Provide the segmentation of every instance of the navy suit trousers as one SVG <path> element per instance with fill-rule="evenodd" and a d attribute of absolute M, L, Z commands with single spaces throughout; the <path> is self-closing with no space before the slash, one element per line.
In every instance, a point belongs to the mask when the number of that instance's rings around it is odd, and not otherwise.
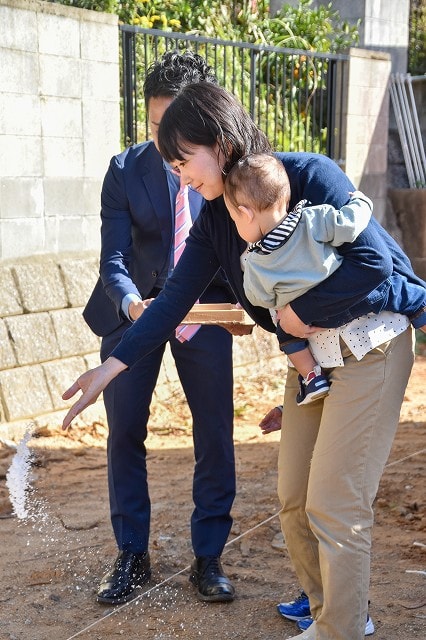
<path fill-rule="evenodd" d="M 192 414 L 195 463 L 193 481 L 193 494 L 194 508 L 191 519 L 191 536 L 195 556 L 220 556 L 229 534 L 232 523 L 230 512 L 235 495 L 235 473 L 233 435 L 233 402 L 232 335 L 224 329 L 213 326 L 203 326 L 189 342 L 181 343 L 172 335 L 169 341 L 181 383 Z M 140 360 L 129 370 L 121 373 L 103 392 L 109 427 L 108 446 L 108 473 L 111 519 L 118 548 L 138 552 L 148 550 L 151 510 L 147 474 L 145 441 L 151 401 L 166 346 L 162 345 Z M 101 360 L 105 361 L 131 323 L 127 323 L 102 339 Z M 170 485 L 172 491 L 173 479 L 171 474 Z"/>

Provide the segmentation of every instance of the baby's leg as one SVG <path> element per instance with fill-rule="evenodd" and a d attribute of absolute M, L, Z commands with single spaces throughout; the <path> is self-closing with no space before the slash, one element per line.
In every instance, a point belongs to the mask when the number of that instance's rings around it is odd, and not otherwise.
<path fill-rule="evenodd" d="M 294 352 L 288 355 L 290 361 L 295 367 L 299 373 L 299 383 L 300 389 L 296 399 L 297 405 L 307 404 L 322 398 L 328 394 L 329 390 L 329 383 L 327 377 L 323 374 L 322 370 L 313 357 L 309 348 Z"/>
<path fill-rule="evenodd" d="M 292 353 L 288 356 L 290 361 L 302 377 L 305 378 L 312 372 L 317 364 L 309 348 L 304 348 L 303 350 L 297 351 Z"/>

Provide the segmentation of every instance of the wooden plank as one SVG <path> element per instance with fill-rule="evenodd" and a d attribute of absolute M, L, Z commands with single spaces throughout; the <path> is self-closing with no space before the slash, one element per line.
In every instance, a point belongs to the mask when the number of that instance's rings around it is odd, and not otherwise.
<path fill-rule="evenodd" d="M 244 310 L 229 303 L 211 303 L 209 304 L 196 304 L 187 315 L 182 322 L 186 324 L 236 324 L 252 326 L 255 324 L 248 314 Z"/>

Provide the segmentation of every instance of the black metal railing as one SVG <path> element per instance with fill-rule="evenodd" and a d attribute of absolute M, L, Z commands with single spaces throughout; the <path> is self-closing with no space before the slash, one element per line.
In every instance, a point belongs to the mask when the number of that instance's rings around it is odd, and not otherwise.
<path fill-rule="evenodd" d="M 340 164 L 344 162 L 342 141 L 344 104 L 348 56 L 341 54 L 323 54 L 314 52 L 226 41 L 185 34 L 147 29 L 126 25 L 120 25 L 122 65 L 122 117 L 123 145 L 127 146 L 150 138 L 143 95 L 143 84 L 147 68 L 166 51 L 191 49 L 204 57 L 214 70 L 220 84 L 237 96 L 257 124 L 266 134 L 275 150 L 298 151 L 311 151 L 326 154 Z"/>

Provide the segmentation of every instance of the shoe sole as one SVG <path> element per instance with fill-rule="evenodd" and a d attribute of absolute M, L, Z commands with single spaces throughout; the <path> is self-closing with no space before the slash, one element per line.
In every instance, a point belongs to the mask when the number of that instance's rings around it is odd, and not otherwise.
<path fill-rule="evenodd" d="M 112 599 L 108 598 L 104 598 L 100 596 L 97 596 L 96 601 L 101 604 L 112 605 L 117 605 L 126 603 L 135 598 L 137 594 L 135 593 L 139 586 L 137 586 L 131 593 L 126 596 L 119 598 Z"/>
<path fill-rule="evenodd" d="M 197 596 L 200 601 L 207 602 L 229 602 L 234 600 L 234 595 L 228 594 L 221 594 L 210 596 L 206 596 L 202 594 L 198 591 Z"/>
<path fill-rule="evenodd" d="M 311 403 L 316 401 L 327 396 L 329 393 L 329 389 L 325 391 L 320 391 L 316 393 L 312 393 L 305 397 L 303 401 L 297 403 L 298 406 Z"/>
<path fill-rule="evenodd" d="M 370 636 L 374 634 L 375 632 L 375 628 L 373 622 L 369 616 L 367 623 L 366 624 L 364 636 Z M 302 632 L 307 630 L 309 627 L 305 629 L 297 625 L 299 630 Z M 307 616 L 309 617 L 303 619 L 308 619 L 312 617 L 311 616 Z M 298 620 L 299 621 L 303 620 L 300 617 Z M 293 619 L 294 621 L 294 618 L 290 618 Z M 283 616 L 286 617 L 288 616 Z"/>
<path fill-rule="evenodd" d="M 310 615 L 306 616 L 300 616 L 288 615 L 284 614 L 279 611 L 279 614 L 283 617 L 289 620 L 296 622 L 302 621 L 310 618 L 311 617 Z"/>

